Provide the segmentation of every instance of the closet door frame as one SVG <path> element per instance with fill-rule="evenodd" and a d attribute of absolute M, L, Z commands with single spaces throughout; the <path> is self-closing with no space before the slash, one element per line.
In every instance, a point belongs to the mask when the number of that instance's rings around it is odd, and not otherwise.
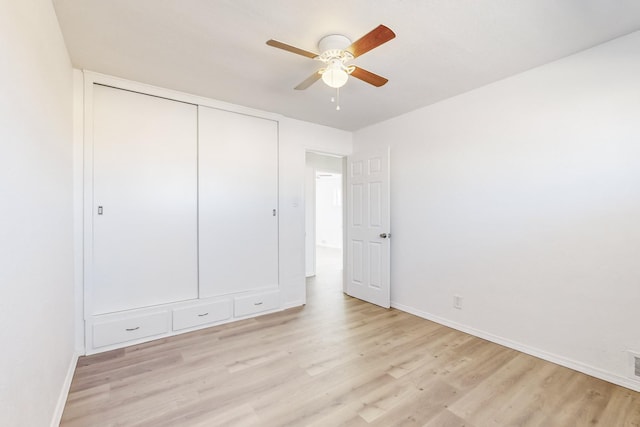
<path fill-rule="evenodd" d="M 93 201 L 94 197 L 92 184 L 93 180 L 93 158 L 94 154 L 92 141 L 93 135 L 92 119 L 93 115 L 93 89 L 95 84 L 102 85 L 172 100 L 220 109 L 277 121 L 281 120 L 282 116 L 232 104 L 154 86 L 89 71 L 82 70 L 83 85 L 83 115 L 81 119 L 83 124 L 82 137 L 83 143 L 78 145 L 82 152 L 81 156 L 83 164 L 82 200 L 83 224 L 82 249 L 83 263 L 82 282 L 79 286 L 82 292 L 82 310 L 84 314 L 85 328 L 93 316 L 92 298 L 93 294 L 93 272 L 91 262 L 93 258 Z M 88 336 L 86 329 L 83 335 Z M 85 343 L 85 348 L 89 347 Z"/>

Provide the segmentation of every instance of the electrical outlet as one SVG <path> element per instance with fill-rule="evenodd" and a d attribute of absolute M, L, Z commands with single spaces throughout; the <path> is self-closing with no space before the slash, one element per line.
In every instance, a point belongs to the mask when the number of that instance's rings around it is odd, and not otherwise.
<path fill-rule="evenodd" d="M 459 295 L 454 295 L 454 299 L 453 306 L 455 309 L 462 309 L 462 302 L 463 298 Z"/>

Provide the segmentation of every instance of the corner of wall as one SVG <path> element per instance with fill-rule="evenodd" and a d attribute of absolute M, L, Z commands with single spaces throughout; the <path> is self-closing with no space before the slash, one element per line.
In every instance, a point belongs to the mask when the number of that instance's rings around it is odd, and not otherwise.
<path fill-rule="evenodd" d="M 83 166 L 84 148 L 83 144 L 84 114 L 84 76 L 82 71 L 74 68 L 73 73 L 73 209 L 74 223 L 73 227 L 74 261 L 74 318 L 75 340 L 75 351 L 80 354 L 84 354 L 85 350 L 84 334 L 84 292 L 83 269 L 83 202 L 84 187 L 83 172 Z"/>
<path fill-rule="evenodd" d="M 58 427 L 60 424 L 71 385 L 77 363 L 80 353 L 75 351 L 72 355 L 64 382 L 60 391 L 51 422 L 51 427 Z"/>

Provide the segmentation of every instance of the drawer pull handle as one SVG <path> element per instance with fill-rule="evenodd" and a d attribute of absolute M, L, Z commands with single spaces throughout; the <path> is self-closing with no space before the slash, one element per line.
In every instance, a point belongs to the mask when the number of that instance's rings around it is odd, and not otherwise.
<path fill-rule="evenodd" d="M 258 302 L 254 303 L 254 306 L 258 306 L 263 304 L 263 302 Z"/>
<path fill-rule="evenodd" d="M 134 331 L 139 329 L 140 328 L 138 325 L 137 327 L 131 328 L 127 328 L 124 330 L 129 331 Z"/>
<path fill-rule="evenodd" d="M 209 313 L 207 312 L 205 313 L 196 315 L 199 317 L 203 317 L 208 315 Z"/>

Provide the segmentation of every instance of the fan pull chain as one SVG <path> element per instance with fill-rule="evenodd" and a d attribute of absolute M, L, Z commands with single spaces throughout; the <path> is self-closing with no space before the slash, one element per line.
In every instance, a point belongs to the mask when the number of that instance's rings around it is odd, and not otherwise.
<path fill-rule="evenodd" d="M 336 88 L 336 97 L 331 97 L 331 102 L 334 103 L 335 103 L 337 99 L 336 111 L 340 111 L 339 98 L 339 88 Z"/>

